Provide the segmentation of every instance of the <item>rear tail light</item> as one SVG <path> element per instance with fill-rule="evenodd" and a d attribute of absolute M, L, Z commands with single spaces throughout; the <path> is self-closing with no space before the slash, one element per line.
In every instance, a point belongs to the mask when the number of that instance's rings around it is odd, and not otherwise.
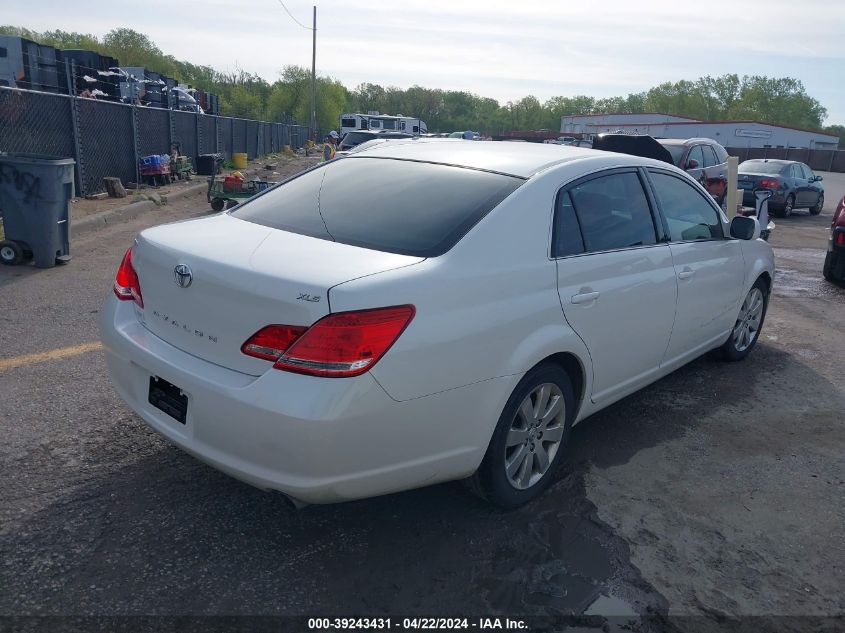
<path fill-rule="evenodd" d="M 836 245 L 841 246 L 845 246 L 845 232 L 839 232 L 836 239 Z"/>
<path fill-rule="evenodd" d="M 266 345 L 254 339 L 269 329 L 264 328 L 246 342 L 242 348 L 243 353 L 275 361 L 274 368 L 301 374 L 326 377 L 346 377 L 357 376 L 371 369 L 395 342 L 415 316 L 415 308 L 410 305 L 339 313 L 327 315 L 308 328 L 296 328 L 289 326 L 268 326 L 281 328 L 277 343 Z M 287 339 L 289 346 L 276 355 Z M 260 351 L 267 354 L 261 356 L 255 347 L 266 348 Z"/>
<path fill-rule="evenodd" d="M 276 361 L 288 348 L 298 338 L 308 329 L 302 326 L 274 325 L 269 325 L 258 331 L 243 344 L 241 350 L 244 354 L 267 360 Z"/>
<path fill-rule="evenodd" d="M 845 226 L 845 198 L 840 202 L 835 212 L 833 217 L 832 224 L 834 226 L 838 225 Z"/>
<path fill-rule="evenodd" d="M 116 274 L 116 278 L 114 284 L 114 292 L 118 299 L 123 300 L 134 300 L 136 304 L 142 308 L 144 307 L 139 280 L 136 272 L 132 264 L 132 248 L 130 247 L 126 252 Z"/>
<path fill-rule="evenodd" d="M 780 183 L 778 179 L 763 179 L 759 181 L 759 186 L 766 188 L 777 189 Z"/>

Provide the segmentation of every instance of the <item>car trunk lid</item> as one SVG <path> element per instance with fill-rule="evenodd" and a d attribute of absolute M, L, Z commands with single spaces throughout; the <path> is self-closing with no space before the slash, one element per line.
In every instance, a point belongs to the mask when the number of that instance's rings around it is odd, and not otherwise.
<path fill-rule="evenodd" d="M 260 375 L 272 365 L 268 362 L 241 353 L 241 346 L 254 333 L 269 324 L 309 326 L 330 312 L 328 292 L 331 287 L 345 281 L 420 262 L 423 258 L 381 252 L 274 229 L 222 214 L 213 217 L 156 227 L 140 234 L 133 252 L 133 262 L 138 274 L 144 301 L 143 320 L 146 328 L 177 348 L 213 363 L 252 375 Z"/>

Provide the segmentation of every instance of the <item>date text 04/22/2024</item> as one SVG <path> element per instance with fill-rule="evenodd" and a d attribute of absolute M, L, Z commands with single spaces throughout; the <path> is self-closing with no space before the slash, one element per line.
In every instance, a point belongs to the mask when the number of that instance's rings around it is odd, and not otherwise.
<path fill-rule="evenodd" d="M 448 618 L 440 617 L 388 618 L 375 617 L 371 618 L 308 618 L 308 630 L 357 630 L 366 629 L 391 631 L 392 630 L 522 630 L 529 628 L 523 620 L 506 618 Z"/>

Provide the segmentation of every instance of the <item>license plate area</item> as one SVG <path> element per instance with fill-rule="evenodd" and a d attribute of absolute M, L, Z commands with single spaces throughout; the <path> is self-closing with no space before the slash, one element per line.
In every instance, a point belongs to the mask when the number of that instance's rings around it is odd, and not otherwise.
<path fill-rule="evenodd" d="M 185 424 L 187 411 L 188 401 L 187 395 L 184 394 L 180 388 L 159 377 L 151 376 L 149 386 L 149 394 L 148 399 L 149 403 L 165 413 L 181 424 Z"/>

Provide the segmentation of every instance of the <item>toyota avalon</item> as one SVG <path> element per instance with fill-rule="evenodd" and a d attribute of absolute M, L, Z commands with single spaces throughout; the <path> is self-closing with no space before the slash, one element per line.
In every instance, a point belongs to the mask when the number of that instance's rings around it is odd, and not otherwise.
<path fill-rule="evenodd" d="M 772 249 L 759 238 L 757 219 L 738 217 L 730 221 L 694 178 L 666 162 L 615 153 L 545 144 L 483 143 L 416 139 L 388 141 L 313 168 L 224 213 L 143 230 L 125 255 L 101 315 L 101 333 L 111 377 L 118 394 L 158 433 L 210 465 L 258 487 L 281 491 L 297 504 L 338 502 L 469 477 L 472 488 L 493 503 L 512 508 L 533 499 L 553 482 L 556 467 L 564 461 L 571 426 L 713 349 L 734 362 L 750 354 L 761 332 L 774 273 Z"/>

